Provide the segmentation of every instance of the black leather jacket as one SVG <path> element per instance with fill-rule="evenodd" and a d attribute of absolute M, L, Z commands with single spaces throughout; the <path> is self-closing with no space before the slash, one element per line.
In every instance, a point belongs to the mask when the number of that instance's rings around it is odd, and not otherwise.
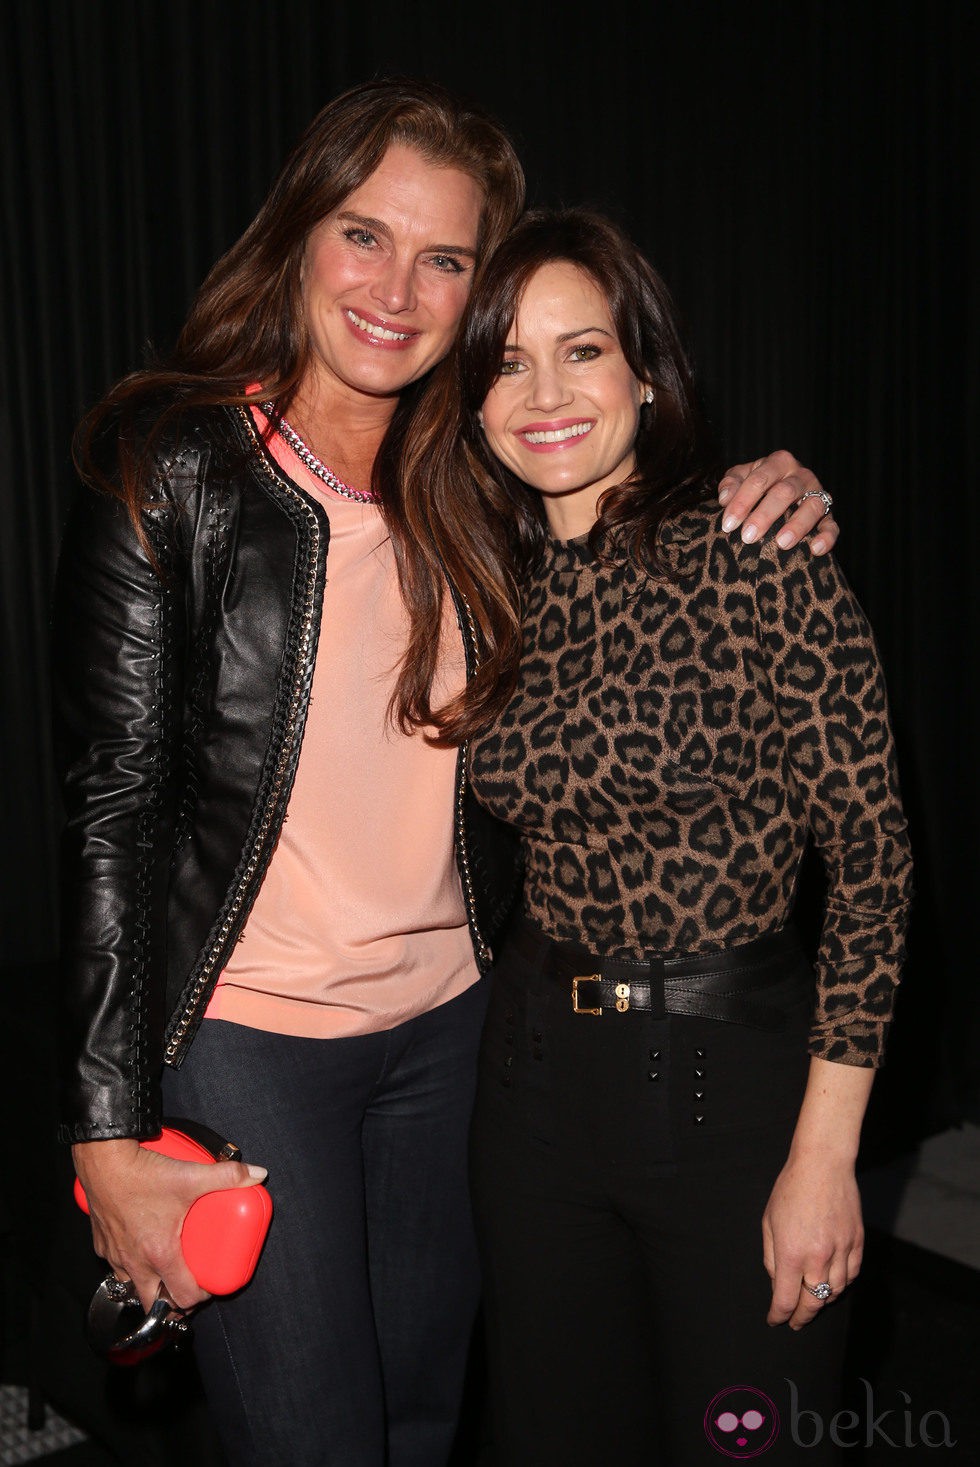
<path fill-rule="evenodd" d="M 63 850 L 63 1006 L 65 1069 L 60 1136 L 66 1141 L 154 1135 L 159 1129 L 161 1063 L 179 1066 L 203 1016 L 218 976 L 245 923 L 278 837 L 297 766 L 316 655 L 329 536 L 329 521 L 322 507 L 287 478 L 260 443 L 247 410 L 211 409 L 184 413 L 178 439 L 160 446 L 147 521 L 160 574 L 139 545 L 123 507 L 110 497 L 86 492 L 69 521 L 59 572 L 55 632 L 55 701 L 65 780 L 67 818 Z M 465 785 L 463 751 L 458 760 L 455 823 L 457 859 L 477 961 L 483 971 L 521 880 L 515 839 L 476 804 Z M 464 616 L 460 616 L 469 669 L 474 655 Z"/>

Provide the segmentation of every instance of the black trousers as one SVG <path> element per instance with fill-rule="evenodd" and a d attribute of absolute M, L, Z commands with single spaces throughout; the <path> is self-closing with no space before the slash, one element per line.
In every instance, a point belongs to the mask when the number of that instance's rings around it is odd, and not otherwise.
<path fill-rule="evenodd" d="M 483 1041 L 471 1149 L 471 1176 L 485 1284 L 494 1467 L 675 1467 L 764 1456 L 766 1463 L 837 1461 L 828 1431 L 838 1404 L 847 1301 L 834 1302 L 800 1333 L 764 1323 L 772 1289 L 762 1263 L 761 1219 L 773 1183 L 786 1158 L 808 1071 L 806 1043 L 813 981 L 803 962 L 791 959 L 778 985 L 765 996 L 787 1012 L 786 1028 L 777 1034 L 701 1018 L 605 1012 L 599 1017 L 573 1013 L 569 984 L 547 977 L 510 946 L 497 966 Z M 820 1421 L 822 1444 L 811 1447 Z"/>

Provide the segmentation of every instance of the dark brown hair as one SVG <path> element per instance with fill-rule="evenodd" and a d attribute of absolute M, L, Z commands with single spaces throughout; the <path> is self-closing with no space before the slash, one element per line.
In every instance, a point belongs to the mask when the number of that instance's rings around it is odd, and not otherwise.
<path fill-rule="evenodd" d="M 308 235 L 375 171 L 391 143 L 408 144 L 434 165 L 458 168 L 474 177 L 485 192 L 478 244 L 481 255 L 492 251 L 506 235 L 523 207 L 525 178 L 513 147 L 500 125 L 439 86 L 400 78 L 360 84 L 329 103 L 313 120 L 283 166 L 267 198 L 244 233 L 211 270 L 200 289 L 171 356 L 120 380 L 83 421 L 76 436 L 76 463 L 83 478 L 120 498 L 126 505 L 142 543 L 147 544 L 140 514 L 147 500 L 146 474 L 160 431 L 186 407 L 246 403 L 245 385 L 261 380 L 263 398 L 275 398 L 278 416 L 285 413 L 308 364 L 310 351 L 302 302 L 301 266 Z M 98 437 L 111 429 L 118 461 L 107 473 L 94 449 Z M 130 431 L 142 408 L 162 404 L 148 437 Z"/>
<path fill-rule="evenodd" d="M 450 743 L 466 738 L 493 719 L 512 692 L 521 650 L 519 582 L 544 545 L 547 532 L 542 500 L 492 456 L 477 415 L 499 372 L 507 337 L 528 282 L 544 264 L 567 261 L 585 272 L 605 295 L 625 359 L 638 380 L 652 384 L 655 401 L 641 409 L 634 471 L 625 482 L 604 492 L 589 540 L 593 552 L 606 563 L 629 560 L 658 577 L 667 573 L 657 542 L 665 520 L 707 496 L 715 474 L 714 450 L 700 411 L 671 298 L 663 281 L 620 229 L 607 218 L 583 209 L 530 212 L 486 265 L 474 287 L 452 352 L 432 376 L 424 399 L 400 445 L 401 471 L 400 512 L 415 539 L 414 564 L 402 574 L 411 584 L 412 629 L 396 695 L 396 710 L 403 727 L 434 724 Z M 431 635 L 443 599 L 444 573 L 467 602 L 477 631 L 482 666 L 463 692 L 437 711 L 430 706 L 437 651 Z"/>

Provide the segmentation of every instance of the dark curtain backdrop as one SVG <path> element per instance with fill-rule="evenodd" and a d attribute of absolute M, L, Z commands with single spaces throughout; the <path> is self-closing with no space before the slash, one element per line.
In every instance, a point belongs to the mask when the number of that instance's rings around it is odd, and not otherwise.
<path fill-rule="evenodd" d="M 0 63 L 3 241 L 0 329 L 7 362 L 0 437 L 2 460 L 3 763 L 7 872 L 1 884 L 3 964 L 48 964 L 56 946 L 54 887 L 57 809 L 47 729 L 47 615 L 59 534 L 72 485 L 68 442 L 74 420 L 111 380 L 175 334 L 197 281 L 253 214 L 288 143 L 331 94 L 369 75 L 395 71 L 441 79 L 494 110 L 516 134 L 536 202 L 587 201 L 613 211 L 634 233 L 676 289 L 717 429 L 732 460 L 786 445 L 815 467 L 836 497 L 845 533 L 840 554 L 876 626 L 887 666 L 918 859 L 918 901 L 912 960 L 884 1092 L 909 1113 L 955 1114 L 976 1085 L 977 1011 L 970 923 L 977 824 L 975 658 L 980 613 L 968 587 L 978 548 L 977 477 L 977 174 L 968 4 L 754 3 L 750 0 L 500 6 L 422 3 L 217 3 L 213 0 L 34 0 L 5 28 Z"/>

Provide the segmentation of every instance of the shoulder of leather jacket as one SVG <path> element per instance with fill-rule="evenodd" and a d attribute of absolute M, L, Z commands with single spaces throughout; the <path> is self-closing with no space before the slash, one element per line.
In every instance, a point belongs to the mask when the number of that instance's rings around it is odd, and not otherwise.
<path fill-rule="evenodd" d="M 237 417 L 238 409 L 220 405 L 180 407 L 172 398 L 159 394 L 143 403 L 125 422 L 107 423 L 93 449 L 93 459 L 106 482 L 119 482 L 119 440 L 125 434 L 142 482 L 143 506 L 141 516 L 160 568 L 176 569 L 172 555 L 180 556 L 197 515 L 196 502 L 202 493 L 219 492 L 241 474 L 254 454 L 254 446 Z M 66 531 L 66 543 L 82 529 L 85 520 L 98 523 L 97 534 L 126 537 L 131 515 L 122 499 L 99 484 L 83 483 Z"/>
<path fill-rule="evenodd" d="M 125 441 L 134 461 L 140 465 L 150 499 L 154 485 L 166 494 L 175 479 L 186 483 L 189 472 L 204 460 L 227 455 L 229 469 L 240 465 L 248 449 L 235 422 L 236 409 L 220 405 L 182 405 L 177 394 L 160 392 L 149 396 L 131 409 L 110 417 L 93 440 L 91 447 L 94 466 L 107 481 L 118 481 L 120 442 Z"/>

